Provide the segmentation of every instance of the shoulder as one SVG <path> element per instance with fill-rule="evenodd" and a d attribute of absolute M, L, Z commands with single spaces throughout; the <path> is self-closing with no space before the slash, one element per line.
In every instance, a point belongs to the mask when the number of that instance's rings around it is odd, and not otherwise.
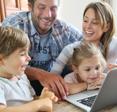
<path fill-rule="evenodd" d="M 25 24 L 28 20 L 30 12 L 19 12 L 15 14 L 13 14 L 11 15 L 6 17 L 2 23 L 2 26 L 11 26 L 9 25 L 14 26 L 15 26 L 20 23 L 24 23 L 25 20 Z"/>
<path fill-rule="evenodd" d="M 57 19 L 55 22 L 53 28 L 54 26 L 55 30 L 59 28 L 63 31 L 66 32 L 68 32 L 71 33 L 69 32 L 79 34 L 79 36 L 82 36 L 82 32 L 77 28 L 71 24 L 64 21 L 60 20 Z"/>
<path fill-rule="evenodd" d="M 70 44 L 68 44 L 68 45 L 64 47 L 64 49 L 73 50 L 73 49 L 78 47 L 80 45 L 81 41 L 78 41 L 74 42 Z"/>
<path fill-rule="evenodd" d="M 113 36 L 113 37 L 110 43 L 109 48 L 110 50 L 115 49 L 117 48 L 117 36 Z"/>
<path fill-rule="evenodd" d="M 64 78 L 65 82 L 70 83 L 78 83 L 78 82 L 74 73 L 74 72 L 67 74 Z"/>

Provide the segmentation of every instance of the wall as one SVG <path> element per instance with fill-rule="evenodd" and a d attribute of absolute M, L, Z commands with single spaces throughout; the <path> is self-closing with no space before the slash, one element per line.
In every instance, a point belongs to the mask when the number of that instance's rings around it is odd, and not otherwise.
<path fill-rule="evenodd" d="M 79 28 L 81 31 L 82 29 L 81 25 L 82 27 L 82 17 L 85 6 L 89 3 L 93 1 L 100 1 L 98 0 L 79 0 L 81 1 L 77 0 L 68 0 L 70 1 L 66 0 L 60 0 L 61 4 L 60 2 L 59 18 L 66 21 L 71 23 L 75 26 Z"/>
<path fill-rule="evenodd" d="M 82 30 L 82 17 L 85 6 L 89 3 L 95 1 L 101 1 L 99 0 L 79 0 L 81 1 L 77 0 L 68 0 L 70 1 L 66 0 L 59 0 L 61 1 L 60 6 L 59 14 L 59 18 L 68 22 L 69 22 L 81 30 Z M 110 0 L 111 3 L 112 1 L 111 5 L 113 9 L 115 17 L 116 27 L 117 27 L 117 13 L 114 12 L 117 12 L 117 0 Z M 117 33 L 117 29 L 116 30 L 116 35 Z"/>
<path fill-rule="evenodd" d="M 115 18 L 115 22 L 116 26 L 115 24 L 116 28 L 116 36 L 117 34 L 117 0 L 112 0 L 112 5 L 114 12 Z"/>

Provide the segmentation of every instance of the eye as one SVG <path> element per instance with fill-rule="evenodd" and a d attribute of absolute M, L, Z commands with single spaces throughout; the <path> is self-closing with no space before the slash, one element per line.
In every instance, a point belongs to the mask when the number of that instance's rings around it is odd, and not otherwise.
<path fill-rule="evenodd" d="M 83 18 L 83 22 L 88 22 L 88 20 L 84 19 Z"/>
<path fill-rule="evenodd" d="M 92 24 L 98 25 L 99 23 L 99 21 L 98 20 L 94 20 L 93 22 L 92 20 Z"/>
<path fill-rule="evenodd" d="M 100 68 L 100 66 L 98 66 L 94 69 L 99 70 Z"/>
<path fill-rule="evenodd" d="M 90 70 L 90 68 L 87 68 L 87 69 L 84 70 L 87 71 L 89 72 Z"/>
<path fill-rule="evenodd" d="M 21 57 L 22 56 L 26 55 L 26 52 L 22 51 L 24 52 L 20 52 Z"/>
<path fill-rule="evenodd" d="M 42 5 L 39 5 L 38 9 L 39 7 L 39 10 L 44 10 L 46 7 Z"/>
<path fill-rule="evenodd" d="M 55 7 L 54 5 L 52 8 L 51 6 L 51 11 L 56 11 L 57 9 L 56 5 Z"/>

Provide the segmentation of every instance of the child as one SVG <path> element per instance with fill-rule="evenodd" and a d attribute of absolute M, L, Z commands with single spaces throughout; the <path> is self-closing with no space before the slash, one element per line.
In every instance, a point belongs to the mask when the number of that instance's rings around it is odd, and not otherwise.
<path fill-rule="evenodd" d="M 87 90 L 88 88 L 88 90 L 100 88 L 102 83 L 104 79 L 104 75 L 103 72 L 104 68 L 106 65 L 106 63 L 103 56 L 100 51 L 100 49 L 99 49 L 93 44 L 86 42 L 88 43 L 84 42 L 85 43 L 81 42 L 78 48 L 75 48 L 74 51 L 73 55 L 71 59 L 71 61 L 72 67 L 74 72 L 71 73 L 65 76 L 64 78 L 67 83 L 69 90 L 69 94 L 72 94 L 83 91 L 83 90 Z"/>
<path fill-rule="evenodd" d="M 35 95 L 34 91 L 31 86 L 29 82 L 29 81 L 24 73 L 25 69 L 28 64 L 30 60 L 30 58 L 28 54 L 28 52 L 30 44 L 29 40 L 27 36 L 23 31 L 10 27 L 5 27 L 7 28 L 0 27 L 0 112 L 31 112 L 44 111 L 51 112 L 52 110 L 52 101 L 57 101 L 57 97 L 51 92 L 46 89 L 43 90 L 41 96 L 37 100 L 33 100 L 33 96 Z"/>

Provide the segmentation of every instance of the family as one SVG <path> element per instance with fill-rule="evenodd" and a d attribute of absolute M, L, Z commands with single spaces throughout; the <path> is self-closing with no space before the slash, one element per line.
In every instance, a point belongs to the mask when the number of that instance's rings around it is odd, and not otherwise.
<path fill-rule="evenodd" d="M 58 7 L 59 9 L 60 0 L 28 0 L 29 11 L 25 12 L 20 12 L 16 14 L 11 15 L 5 18 L 0 29 L 0 111 L 5 112 L 36 112 L 41 111 L 52 112 L 52 102 L 56 102 L 59 100 L 63 100 L 65 96 L 86 90 L 96 89 L 100 88 L 106 75 L 107 71 L 117 67 L 116 60 L 117 62 L 117 52 L 115 52 L 117 47 L 117 39 L 115 36 L 115 24 L 114 15 L 111 7 L 108 3 L 104 2 L 92 2 L 87 5 L 84 11 L 83 15 L 82 28 L 82 32 L 64 21 L 58 20 L 57 15 Z"/>

